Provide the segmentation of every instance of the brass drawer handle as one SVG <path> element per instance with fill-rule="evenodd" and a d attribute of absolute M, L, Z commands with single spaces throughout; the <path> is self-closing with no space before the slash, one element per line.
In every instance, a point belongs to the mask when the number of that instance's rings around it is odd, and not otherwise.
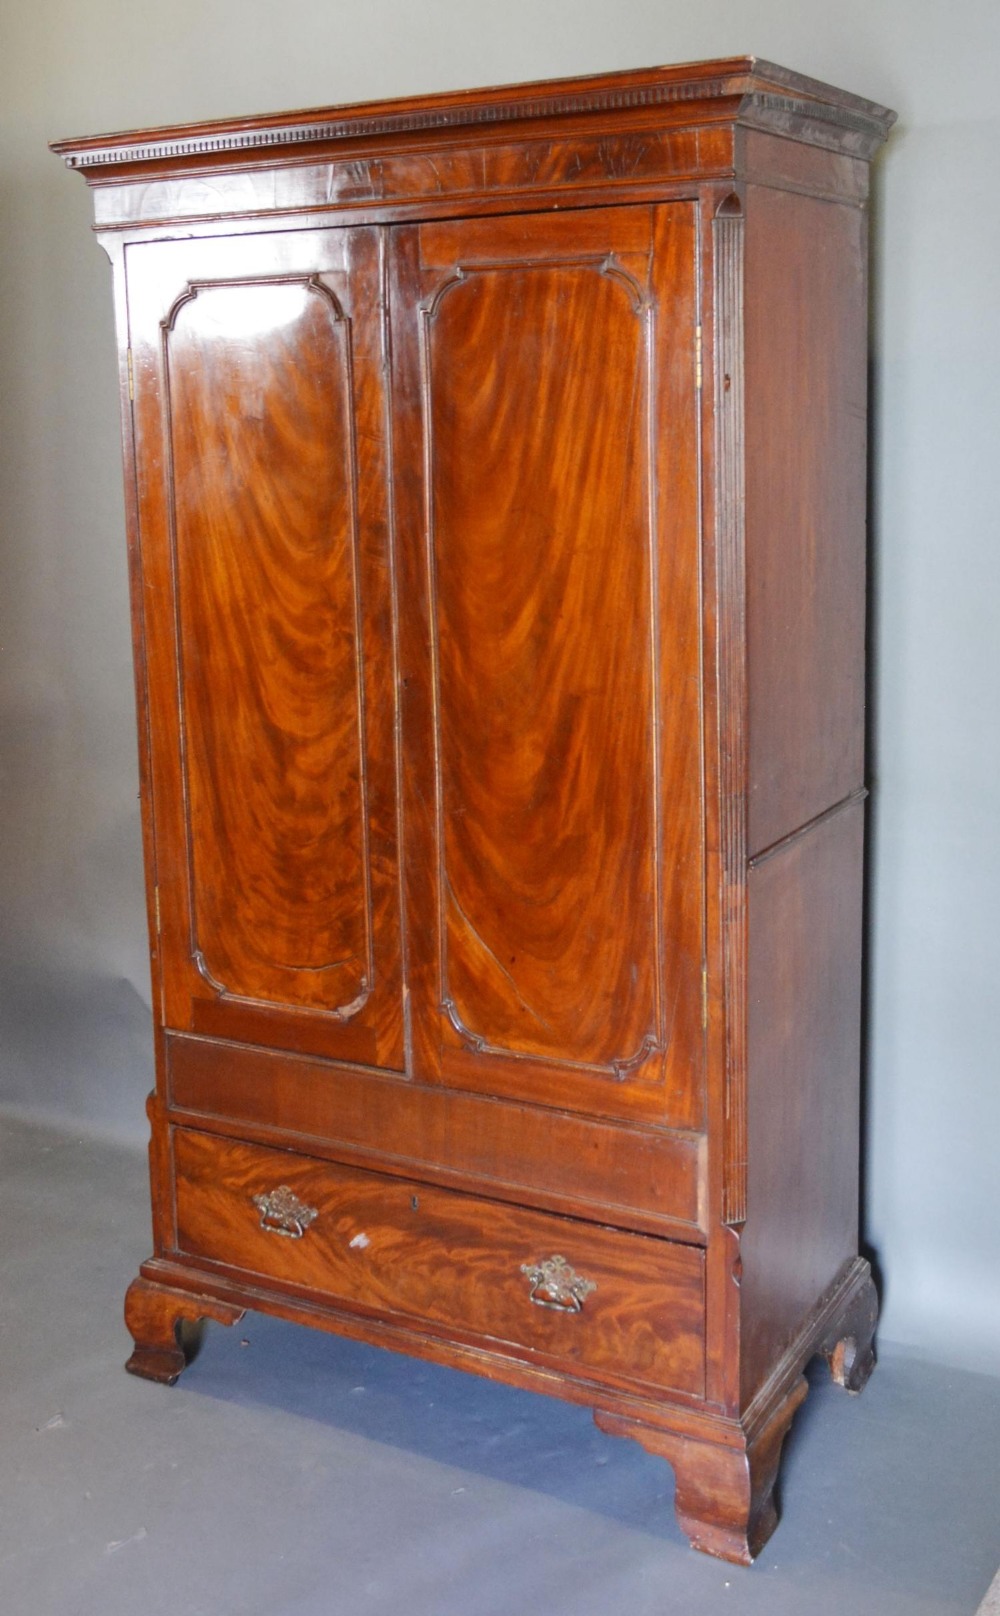
<path fill-rule="evenodd" d="M 270 1192 L 254 1195 L 251 1200 L 260 1213 L 260 1226 L 263 1231 L 294 1239 L 301 1239 L 308 1228 L 318 1216 L 318 1210 L 302 1202 L 287 1185 L 282 1185 Z"/>
<path fill-rule="evenodd" d="M 558 1311 L 580 1313 L 587 1296 L 597 1289 L 596 1283 L 578 1274 L 561 1255 L 555 1255 L 537 1264 L 522 1264 L 521 1271 L 530 1282 L 530 1301 L 536 1305 Z"/>

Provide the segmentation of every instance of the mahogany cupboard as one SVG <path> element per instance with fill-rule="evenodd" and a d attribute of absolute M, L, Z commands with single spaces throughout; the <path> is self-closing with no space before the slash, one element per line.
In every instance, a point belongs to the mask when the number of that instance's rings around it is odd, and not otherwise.
<path fill-rule="evenodd" d="M 134 1373 L 172 1382 L 183 1367 L 180 1321 L 260 1309 L 592 1405 L 601 1428 L 633 1437 L 674 1465 L 679 1521 L 699 1549 L 748 1561 L 775 1527 L 772 1493 L 781 1446 L 817 1351 L 855 1391 L 871 1372 L 875 1303 L 868 1265 L 857 1256 L 858 1076 L 863 768 L 867 195 L 869 162 L 893 120 L 887 110 L 751 57 L 688 66 L 63 142 L 55 147 L 93 186 L 98 232 L 115 269 L 158 1075 L 151 1103 L 154 1252 L 127 1295 Z"/>

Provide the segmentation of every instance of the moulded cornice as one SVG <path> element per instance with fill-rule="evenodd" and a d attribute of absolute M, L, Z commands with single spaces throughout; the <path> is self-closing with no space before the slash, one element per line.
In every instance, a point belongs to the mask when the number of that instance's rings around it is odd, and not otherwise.
<path fill-rule="evenodd" d="M 127 132 L 53 142 L 52 147 L 71 166 L 99 179 L 110 178 L 115 169 L 162 166 L 171 168 L 190 160 L 230 166 L 252 155 L 353 141 L 377 141 L 391 145 L 394 137 L 432 137 L 442 132 L 511 124 L 534 125 L 610 112 L 638 112 L 653 108 L 684 108 L 684 122 L 730 121 L 852 150 L 857 155 L 871 157 L 885 138 L 896 116 L 889 109 L 750 56 L 696 64 L 520 85 Z"/>

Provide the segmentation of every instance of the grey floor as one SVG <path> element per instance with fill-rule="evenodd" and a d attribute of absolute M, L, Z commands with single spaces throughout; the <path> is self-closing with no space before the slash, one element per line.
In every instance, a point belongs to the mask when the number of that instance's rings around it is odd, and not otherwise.
<path fill-rule="evenodd" d="M 585 1411 L 255 1315 L 232 1331 L 211 1327 L 199 1356 L 173 1390 L 125 1376 L 121 1293 L 148 1249 L 144 1158 L 128 1150 L 0 1116 L 0 1611 L 3 1616 L 396 1616 L 641 1616 L 735 1612 L 758 1616 L 973 1616 L 1000 1562 L 1000 1381 L 914 1361 L 888 1347 L 864 1397 L 852 1400 L 818 1376 L 787 1446 L 782 1525 L 760 1562 L 748 1572 L 690 1552 L 672 1520 L 672 1473 L 633 1444 L 602 1437 Z"/>

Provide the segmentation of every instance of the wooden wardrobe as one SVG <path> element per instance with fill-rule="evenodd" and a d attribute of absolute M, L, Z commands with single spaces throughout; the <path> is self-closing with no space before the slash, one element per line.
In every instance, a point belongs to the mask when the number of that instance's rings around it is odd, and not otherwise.
<path fill-rule="evenodd" d="M 857 1247 L 864 719 L 867 195 L 870 161 L 893 120 L 888 110 L 751 57 L 61 142 L 55 148 L 93 187 L 98 237 L 114 264 L 157 1060 L 151 1135 L 154 1248 L 126 1299 L 135 1373 L 170 1383 L 183 1368 L 180 1321 L 261 1310 L 590 1405 L 601 1428 L 634 1438 L 673 1464 L 679 1521 L 697 1548 L 746 1562 L 772 1532 L 778 1454 L 818 1351 L 853 1391 L 871 1371 L 875 1292 Z"/>

